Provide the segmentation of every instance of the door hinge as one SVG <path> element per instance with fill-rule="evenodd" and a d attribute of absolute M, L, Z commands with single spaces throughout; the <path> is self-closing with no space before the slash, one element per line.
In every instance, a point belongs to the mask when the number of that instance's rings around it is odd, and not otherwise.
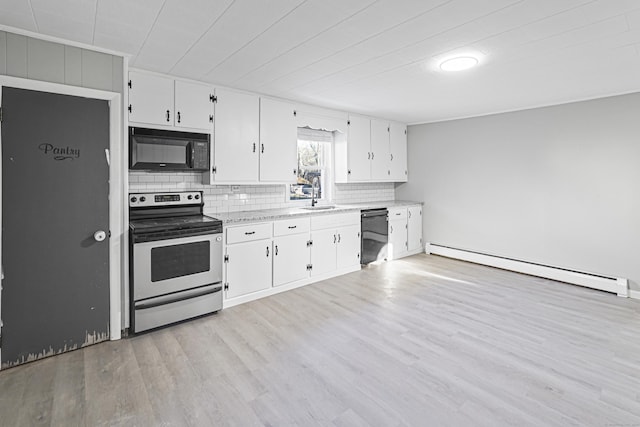
<path fill-rule="evenodd" d="M 229 289 L 229 284 L 227 283 L 225 283 L 223 289 L 226 291 L 230 290 Z"/>
<path fill-rule="evenodd" d="M 131 89 L 132 87 L 132 82 L 130 79 L 128 82 L 128 88 Z"/>
<path fill-rule="evenodd" d="M 217 103 L 218 99 L 214 94 L 210 94 L 210 102 L 215 103 Z"/>
<path fill-rule="evenodd" d="M 229 255 L 225 255 L 224 258 L 224 262 L 227 263 L 229 262 Z"/>
<path fill-rule="evenodd" d="M 209 115 L 209 122 L 212 123 L 213 123 L 214 119 L 214 116 L 213 115 Z"/>

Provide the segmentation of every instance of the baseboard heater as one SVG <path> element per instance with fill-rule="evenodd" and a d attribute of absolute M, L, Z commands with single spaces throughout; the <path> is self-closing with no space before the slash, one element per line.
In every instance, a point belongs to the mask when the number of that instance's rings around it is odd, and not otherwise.
<path fill-rule="evenodd" d="M 427 254 L 433 254 L 499 268 L 530 275 L 554 280 L 614 293 L 622 297 L 629 297 L 629 291 L 628 280 L 623 278 L 608 277 L 556 267 L 544 265 L 470 251 L 458 249 L 440 245 L 427 243 L 425 250 Z"/>

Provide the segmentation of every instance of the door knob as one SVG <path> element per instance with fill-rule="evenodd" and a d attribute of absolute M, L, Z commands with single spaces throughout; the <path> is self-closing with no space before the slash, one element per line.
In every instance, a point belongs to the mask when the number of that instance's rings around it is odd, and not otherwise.
<path fill-rule="evenodd" d="M 101 230 L 99 230 L 95 232 L 93 236 L 95 240 L 95 241 L 100 242 L 104 241 L 106 237 L 106 235 L 105 231 Z"/>

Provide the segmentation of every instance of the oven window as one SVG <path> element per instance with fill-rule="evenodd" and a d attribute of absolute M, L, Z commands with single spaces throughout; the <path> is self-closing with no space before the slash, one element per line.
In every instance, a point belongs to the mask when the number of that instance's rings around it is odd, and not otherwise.
<path fill-rule="evenodd" d="M 155 282 L 205 272 L 210 270 L 210 241 L 203 241 L 199 242 L 151 248 L 151 281 Z"/>

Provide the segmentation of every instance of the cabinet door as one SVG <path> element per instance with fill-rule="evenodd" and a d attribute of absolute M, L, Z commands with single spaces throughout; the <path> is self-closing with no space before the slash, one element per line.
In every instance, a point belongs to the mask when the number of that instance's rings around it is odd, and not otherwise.
<path fill-rule="evenodd" d="M 361 247 L 360 236 L 361 229 L 360 225 L 354 225 L 337 228 L 337 269 L 360 265 L 360 245 Z"/>
<path fill-rule="evenodd" d="M 130 71 L 129 78 L 131 83 L 129 91 L 129 102 L 130 106 L 129 121 L 140 123 L 173 126 L 174 82 L 171 78 L 149 74 Z"/>
<path fill-rule="evenodd" d="M 411 251 L 417 250 L 422 248 L 422 206 L 412 206 L 408 208 L 408 228 L 407 232 L 408 236 L 408 250 Z"/>
<path fill-rule="evenodd" d="M 313 243 L 311 249 L 311 263 L 312 265 L 311 276 L 315 276 L 336 270 L 336 252 L 337 234 L 335 229 L 329 229 L 325 230 L 313 231 L 311 234 L 311 239 Z"/>
<path fill-rule="evenodd" d="M 407 251 L 407 219 L 405 217 L 401 219 L 390 219 L 389 224 L 389 232 L 388 259 L 390 260 L 400 258 Z"/>
<path fill-rule="evenodd" d="M 310 249 L 307 245 L 310 236 L 306 233 L 279 237 L 274 239 L 273 270 L 273 285 L 276 286 L 304 279 L 310 276 L 307 267 L 310 262 Z"/>
<path fill-rule="evenodd" d="M 296 182 L 297 170 L 297 126 L 293 104 L 276 100 L 260 98 L 260 181 L 292 183 Z"/>
<path fill-rule="evenodd" d="M 226 282 L 228 286 L 226 293 L 226 298 L 232 298 L 258 291 L 267 289 L 271 287 L 272 271 L 272 245 L 271 240 L 262 240 L 239 244 L 228 245 L 226 250 L 229 260 L 226 264 Z"/>
<path fill-rule="evenodd" d="M 396 122 L 390 122 L 390 180 L 396 182 L 406 182 L 408 178 L 407 169 L 407 128 L 404 124 Z"/>
<path fill-rule="evenodd" d="M 217 102 L 215 103 L 214 152 L 215 182 L 258 182 L 259 110 L 259 100 L 257 96 L 221 89 L 216 89 Z"/>
<path fill-rule="evenodd" d="M 368 181 L 371 177 L 371 153 L 370 144 L 371 136 L 370 121 L 368 118 L 356 116 L 350 116 L 348 130 L 347 144 L 348 160 L 348 181 Z"/>
<path fill-rule="evenodd" d="M 210 98 L 212 94 L 213 89 L 206 85 L 181 81 L 175 81 L 175 110 L 174 123 L 176 127 L 181 127 L 207 130 L 211 129 L 213 125 L 210 121 L 213 111 L 213 105 Z"/>
<path fill-rule="evenodd" d="M 390 163 L 389 140 L 389 127 L 388 122 L 375 119 L 371 119 L 371 179 L 374 181 L 390 181 Z"/>

